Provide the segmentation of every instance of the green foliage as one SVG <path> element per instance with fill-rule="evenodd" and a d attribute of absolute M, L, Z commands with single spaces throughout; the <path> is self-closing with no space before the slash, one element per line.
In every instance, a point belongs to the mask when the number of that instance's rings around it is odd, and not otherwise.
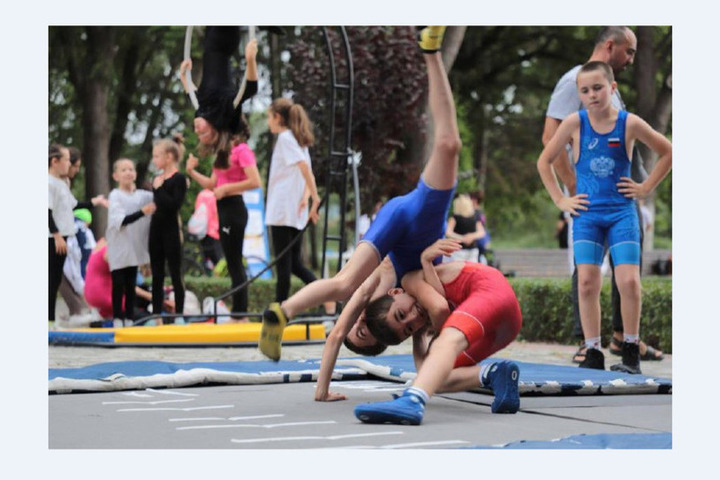
<path fill-rule="evenodd" d="M 571 294 L 571 281 L 567 279 L 541 279 L 511 278 L 510 282 L 517 295 L 523 315 L 523 325 L 519 338 L 528 341 L 547 341 L 568 344 L 576 343 L 578 339 L 572 337 L 573 317 Z M 672 279 L 661 277 L 647 277 L 643 281 L 642 302 L 641 335 L 649 344 L 661 344 L 664 351 L 672 353 Z M 601 327 L 603 341 L 608 342 L 612 332 L 612 314 L 610 289 L 610 281 L 604 281 L 601 293 L 601 310 L 602 314 Z"/>
<path fill-rule="evenodd" d="M 571 281 L 567 279 L 545 279 L 509 278 L 522 309 L 523 324 L 518 340 L 550 342 L 569 344 L 577 343 L 577 339 L 572 336 L 573 318 L 571 295 Z M 672 354 L 672 279 L 665 277 L 643 277 L 641 335 L 649 344 L 662 345 L 662 350 Z M 185 277 L 186 287 L 195 293 L 201 301 L 207 296 L 219 296 L 230 289 L 230 280 L 226 278 Z M 274 301 L 275 287 L 275 280 L 257 280 L 251 284 L 249 295 L 249 312 L 262 312 L 270 302 Z M 603 341 L 608 342 L 612 334 L 612 314 L 610 294 L 610 283 L 605 280 L 601 294 L 602 328 Z M 299 280 L 293 277 L 291 285 L 291 294 L 300 289 L 304 285 Z M 229 297 L 225 302 L 231 304 Z"/>
<path fill-rule="evenodd" d="M 197 277 L 185 276 L 185 282 L 186 288 L 196 294 L 201 303 L 205 297 L 217 297 L 223 295 L 231 289 L 231 280 L 227 277 Z M 269 303 L 275 301 L 275 280 L 265 280 L 259 279 L 251 283 L 248 298 L 248 312 L 263 312 L 267 307 Z M 299 280 L 294 277 L 291 280 L 291 295 L 301 288 L 304 284 Z M 230 309 L 232 303 L 232 296 L 223 299 Z"/>

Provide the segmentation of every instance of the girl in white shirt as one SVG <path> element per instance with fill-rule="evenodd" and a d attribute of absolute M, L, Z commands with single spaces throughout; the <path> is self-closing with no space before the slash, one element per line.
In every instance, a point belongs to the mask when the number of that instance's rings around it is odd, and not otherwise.
<path fill-rule="evenodd" d="M 317 223 L 320 200 L 313 173 L 308 147 L 313 146 L 314 140 L 311 123 L 304 108 L 285 97 L 274 100 L 268 110 L 268 125 L 271 132 L 277 135 L 277 141 L 272 154 L 267 194 L 266 223 L 270 228 L 275 257 L 294 241 L 293 247 L 276 263 L 277 272 L 276 301 L 280 302 L 288 298 L 290 287 L 290 275 L 295 274 L 306 284 L 316 280 L 314 273 L 303 265 L 301 256 L 302 238 L 295 241 L 296 237 L 301 236 L 308 220 Z M 308 202 L 309 197 L 313 201 L 308 209 Z"/>
<path fill-rule="evenodd" d="M 152 192 L 137 189 L 135 183 L 137 175 L 134 162 L 126 157 L 113 162 L 113 178 L 118 185 L 109 195 L 108 227 L 106 232 L 107 246 L 107 257 L 112 279 L 112 305 L 115 328 L 133 324 L 134 319 L 135 291 L 138 267 L 150 261 L 148 248 L 150 221 L 150 216 L 155 210 Z"/>

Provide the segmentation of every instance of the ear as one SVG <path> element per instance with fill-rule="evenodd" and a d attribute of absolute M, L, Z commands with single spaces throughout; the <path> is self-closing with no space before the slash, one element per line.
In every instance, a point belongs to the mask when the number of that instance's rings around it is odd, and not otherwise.
<path fill-rule="evenodd" d="M 397 295 L 398 294 L 404 293 L 404 289 L 403 289 L 399 287 L 396 287 L 389 290 L 388 291 L 388 295 L 393 296 Z"/>
<path fill-rule="evenodd" d="M 613 81 L 611 84 L 611 92 L 615 92 L 617 90 L 618 86 L 616 81 Z"/>

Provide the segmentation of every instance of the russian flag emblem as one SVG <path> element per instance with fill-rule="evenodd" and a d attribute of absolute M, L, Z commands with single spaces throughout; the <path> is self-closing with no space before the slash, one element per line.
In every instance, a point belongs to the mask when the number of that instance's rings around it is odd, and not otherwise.
<path fill-rule="evenodd" d="M 620 147 L 620 139 L 616 137 L 613 137 L 608 139 L 608 147 Z"/>

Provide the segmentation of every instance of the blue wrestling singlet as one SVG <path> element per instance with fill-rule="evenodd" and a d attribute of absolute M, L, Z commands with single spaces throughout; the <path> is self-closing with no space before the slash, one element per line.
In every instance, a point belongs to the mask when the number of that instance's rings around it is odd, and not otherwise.
<path fill-rule="evenodd" d="M 410 271 L 421 269 L 420 256 L 422 251 L 437 240 L 444 237 L 448 213 L 455 188 L 447 190 L 437 190 L 428 186 L 421 177 L 416 188 L 405 195 L 392 198 L 381 208 L 361 242 L 366 242 L 373 246 L 377 253 L 380 261 L 388 254 L 394 266 L 398 285 L 404 274 Z"/>
<path fill-rule="evenodd" d="M 628 156 L 625 140 L 627 111 L 619 110 L 615 128 L 607 134 L 599 134 L 593 130 L 586 110 L 580 110 L 580 144 L 578 160 L 576 164 L 577 186 L 577 194 L 586 193 L 590 202 L 587 211 L 583 211 L 573 220 L 573 247 L 576 264 L 602 264 L 605 240 L 607 240 L 614 264 L 640 264 L 640 228 L 634 201 L 620 193 L 617 185 L 621 177 L 630 177 L 631 160 Z"/>

